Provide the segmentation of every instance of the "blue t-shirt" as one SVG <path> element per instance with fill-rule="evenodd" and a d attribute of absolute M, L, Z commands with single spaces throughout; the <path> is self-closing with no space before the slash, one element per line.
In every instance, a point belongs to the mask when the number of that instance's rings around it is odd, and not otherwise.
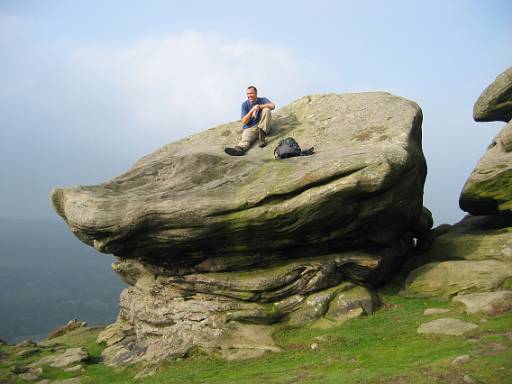
<path fill-rule="evenodd" d="M 247 100 L 241 104 L 241 118 L 243 118 L 250 110 L 253 106 L 257 104 L 260 105 L 270 103 L 272 102 L 268 99 L 264 97 L 257 97 L 256 101 L 252 104 Z M 255 119 L 252 116 L 248 123 L 243 126 L 244 129 L 249 128 L 257 124 L 260 120 L 260 113 L 258 113 Z"/>

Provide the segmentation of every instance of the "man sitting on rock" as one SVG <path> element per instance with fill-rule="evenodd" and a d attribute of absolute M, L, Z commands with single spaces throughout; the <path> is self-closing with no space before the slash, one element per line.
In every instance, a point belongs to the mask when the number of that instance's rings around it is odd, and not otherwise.
<path fill-rule="evenodd" d="M 258 138 L 260 147 L 265 147 L 266 143 L 266 136 L 270 133 L 271 110 L 275 109 L 275 104 L 265 97 L 257 97 L 257 90 L 255 86 L 249 86 L 247 89 L 247 100 L 241 104 L 241 120 L 244 125 L 240 142 L 234 147 L 229 147 L 225 148 L 225 152 L 232 156 L 243 156 L 255 140 Z"/>

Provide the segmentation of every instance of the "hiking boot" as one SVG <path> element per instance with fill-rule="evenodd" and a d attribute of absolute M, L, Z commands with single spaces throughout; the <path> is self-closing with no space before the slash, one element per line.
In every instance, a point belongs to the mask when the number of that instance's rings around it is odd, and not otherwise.
<path fill-rule="evenodd" d="M 236 146 L 232 148 L 230 147 L 228 147 L 224 149 L 225 153 L 226 153 L 231 156 L 240 156 L 244 155 L 245 151 L 245 150 L 238 146 Z"/>
<path fill-rule="evenodd" d="M 261 149 L 267 145 L 266 140 L 266 132 L 261 129 L 259 129 L 259 137 L 258 144 Z"/>

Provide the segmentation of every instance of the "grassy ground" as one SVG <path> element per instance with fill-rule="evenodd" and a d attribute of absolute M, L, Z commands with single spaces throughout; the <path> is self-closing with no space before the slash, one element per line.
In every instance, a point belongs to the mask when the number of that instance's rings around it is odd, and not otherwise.
<path fill-rule="evenodd" d="M 199 354 L 188 358 L 170 362 L 153 376 L 133 380 L 136 369 L 115 371 L 100 364 L 101 347 L 95 344 L 98 329 L 81 329 L 54 340 L 69 346 L 84 346 L 92 356 L 83 373 L 66 373 L 61 370 L 45 368 L 43 378 L 60 379 L 81 375 L 83 383 L 246 383 L 412 383 L 463 383 L 465 374 L 477 383 L 509 383 L 512 376 L 512 313 L 493 316 L 465 315 L 457 308 L 446 302 L 420 299 L 404 299 L 397 296 L 394 288 L 388 288 L 382 295 L 385 306 L 373 315 L 353 320 L 339 327 L 326 330 L 316 329 L 305 329 L 283 330 L 274 337 L 285 352 L 269 354 L 263 357 L 239 362 L 227 362 Z M 464 336 L 427 336 L 416 334 L 419 324 L 438 318 L 447 316 L 478 323 L 478 329 Z M 26 365 L 29 361 L 39 359 L 42 355 L 22 359 L 14 356 L 15 349 L 11 346 L 0 346 L 0 382 L 5 381 L 13 364 Z M 451 312 L 443 315 L 425 316 L 422 311 L 430 307 L 450 307 Z M 450 364 L 454 358 L 465 354 L 470 355 L 470 361 L 457 365 Z M 317 343 L 319 348 L 312 351 L 312 343 Z"/>

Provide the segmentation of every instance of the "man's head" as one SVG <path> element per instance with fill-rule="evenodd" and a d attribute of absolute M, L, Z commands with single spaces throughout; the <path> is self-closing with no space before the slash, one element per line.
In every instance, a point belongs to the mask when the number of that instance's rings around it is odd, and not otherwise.
<path fill-rule="evenodd" d="M 257 90 L 255 86 L 249 86 L 247 89 L 247 97 L 250 103 L 252 103 L 256 101 L 257 97 Z"/>

